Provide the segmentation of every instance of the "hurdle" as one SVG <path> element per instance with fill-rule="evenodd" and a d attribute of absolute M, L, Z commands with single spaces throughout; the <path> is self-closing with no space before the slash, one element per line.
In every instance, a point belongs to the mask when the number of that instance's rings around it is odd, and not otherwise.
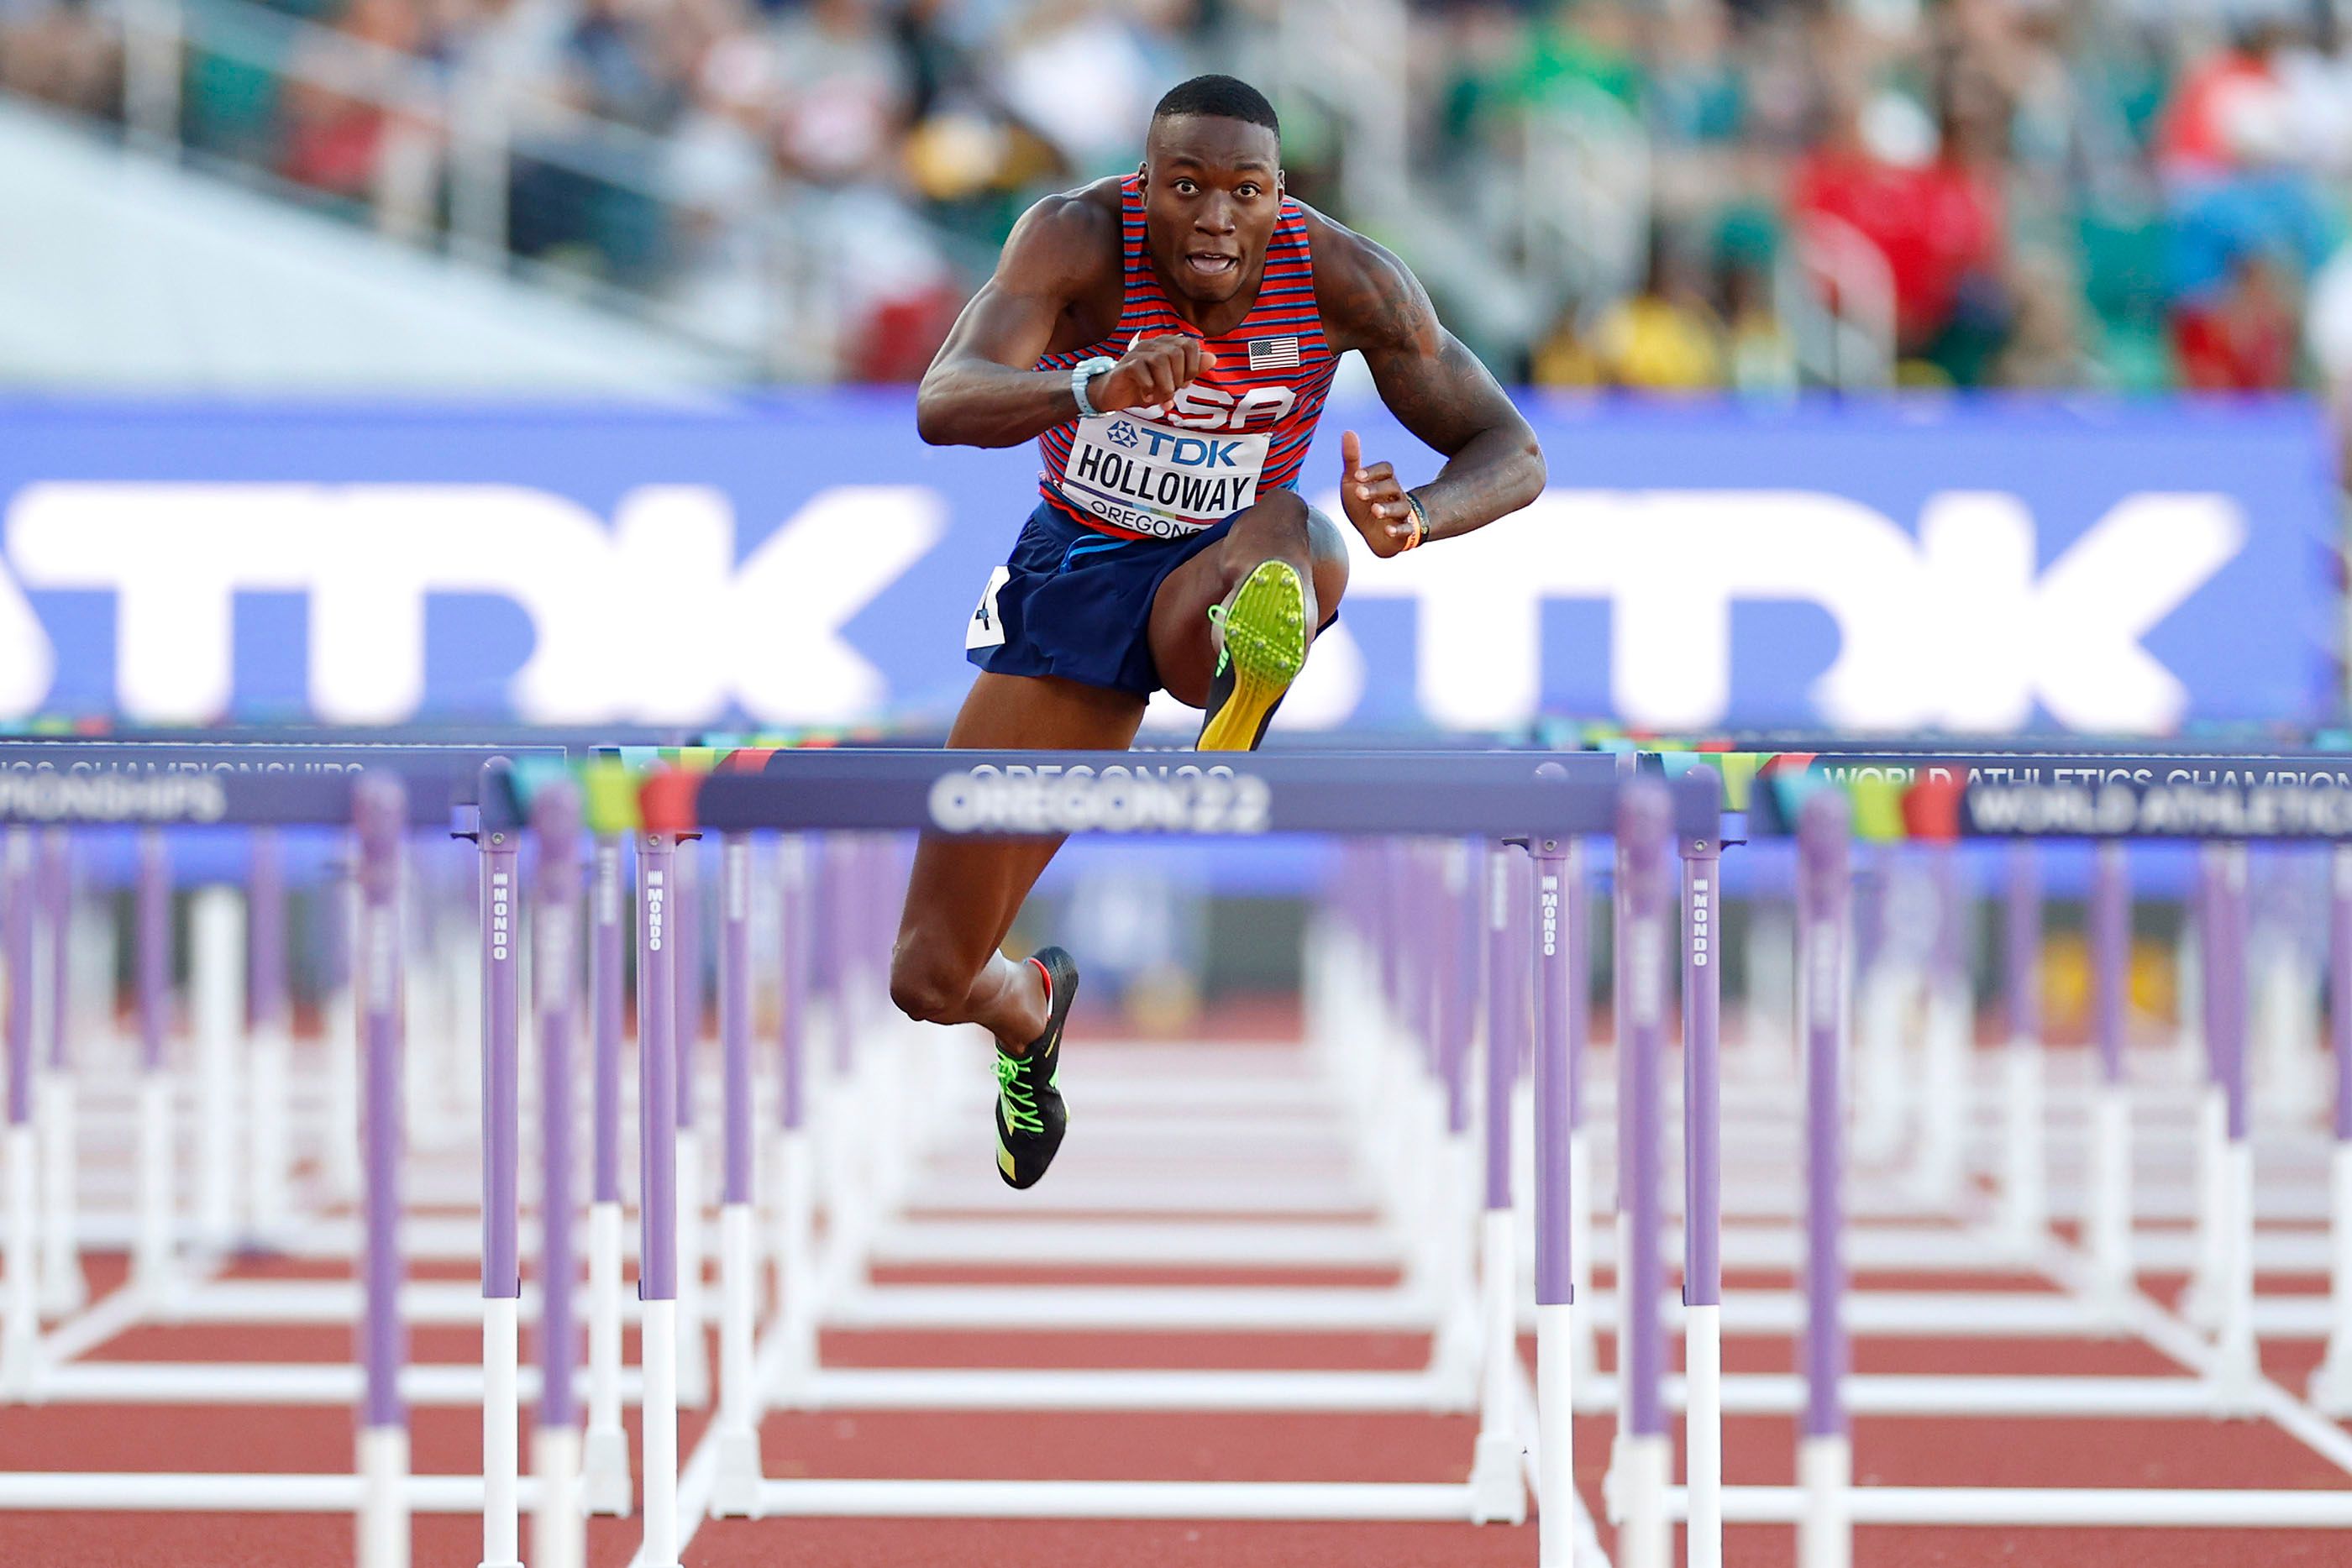
<path fill-rule="evenodd" d="M 36 874 L 36 962 L 44 983 L 34 998 L 38 1059 L 34 1093 L 40 1155 L 39 1184 L 44 1199 L 39 1276 L 40 1314 L 54 1321 L 79 1310 L 89 1298 L 79 1251 L 77 1217 L 78 1118 L 69 1049 L 71 1029 L 70 935 L 72 870 L 67 835 L 52 827 L 39 832 Z"/>
<path fill-rule="evenodd" d="M 573 1298 L 578 1263 L 573 1239 L 576 1098 L 572 1067 L 573 1022 L 579 992 L 577 952 L 580 920 L 580 807 L 575 791 L 560 788 L 541 791 L 534 804 L 531 825 L 539 852 L 535 908 L 531 925 L 540 1067 L 541 1169 L 541 1303 L 538 1328 L 541 1386 L 534 1435 L 534 1474 L 538 1479 L 533 1544 L 536 1568 L 581 1568 L 585 1560 L 585 1514 L 580 1415 L 574 1375 L 579 1360 Z"/>
<path fill-rule="evenodd" d="M 2226 758 L 2226 782 L 2197 772 L 2210 758 L 1935 756 L 1902 758 L 1925 781 L 1904 787 L 1841 783 L 1827 775 L 1853 758 L 1764 758 L 1748 817 L 1750 831 L 1799 840 L 1800 1019 L 1805 1041 L 1806 1197 L 1800 1379 L 1788 1403 L 1727 1379 L 1727 1406 L 1801 1412 L 1799 1479 L 1796 1488 L 1725 1487 L 1723 1519 L 1797 1523 L 1803 1568 L 1843 1568 L 1856 1523 L 2201 1524 L 2229 1527 L 2352 1524 L 2352 1492 L 1882 1487 L 1854 1483 L 1846 1423 L 1850 1412 L 1923 1409 L 2262 1415 L 2337 1465 L 2352 1470 L 2352 1440 L 2263 1376 L 2252 1360 L 2251 1145 L 2246 1135 L 2243 882 L 2230 872 L 2250 839 L 2335 840 L 2352 835 L 2336 765 L 2307 758 Z M 2044 1239 L 2032 1262 L 2190 1370 L 2189 1377 L 2099 1388 L 2099 1399 L 2065 1400 L 2039 1378 L 1992 1397 L 1936 1403 L 1932 1378 L 1868 1379 L 1849 1373 L 1844 1344 L 1857 1302 L 1844 1290 L 1842 1061 L 1849 1017 L 1843 956 L 1850 831 L 1939 840 L 2064 838 L 2099 841 L 2092 890 L 2099 1057 L 2090 1131 L 2095 1165 L 2114 1165 L 2121 1100 L 2122 998 L 2128 902 L 2119 844 L 2134 838 L 2220 840 L 2204 890 L 2205 1030 L 2227 1100 L 2226 1322 L 2210 1344 L 2133 1290 L 2128 1185 L 2097 1176 L 2082 1252 Z M 1994 1243 L 2011 1235 L 1999 1207 L 1980 1216 L 1979 1234 Z M 1626 1376 L 1651 1378 L 1636 1339 Z M 1668 1506 L 1689 1515 L 1696 1500 L 1668 1490 Z M 1659 1239 L 1636 1239 L 1633 1268 Z M 2074 1333 L 2098 1320 L 2075 1305 Z M 1627 1518 L 1640 1517 L 1641 1499 L 1627 1497 Z M 1720 1223 L 1693 1212 L 1685 1228 Z M 2021 765 L 2045 769 L 2020 784 Z M 1637 1215 L 1656 1210 L 1628 1195 Z M 1849 830 L 1847 794 L 1858 800 Z"/>
<path fill-rule="evenodd" d="M 423 1379 L 404 1378 L 400 1257 L 401 850 L 420 831 L 470 832 L 482 748 L 385 745 L 300 746 L 129 741 L 32 740 L 0 743 L 0 813 L 12 850 L 26 844 L 28 825 L 57 834 L 68 826 L 137 826 L 138 1174 L 131 1278 L 124 1287 L 40 1336 L 33 1217 L 38 1167 L 13 1153 L 7 1340 L 20 1356 L 15 1396 L 52 1403 L 197 1399 L 353 1403 L 362 1419 L 352 1476 L 103 1474 L 16 1476 L 0 1490 L 0 1508 L 347 1509 L 357 1514 L 361 1559 L 372 1568 L 404 1563 L 410 1511 L 482 1509 L 488 1529 L 523 1490 L 495 1449 L 481 1478 L 408 1476 L 404 1408 Z M 173 1211 L 174 1092 L 164 1066 L 170 983 L 168 828 L 272 832 L 285 826 L 338 829 L 353 834 L 359 907 L 352 973 L 361 1073 L 362 1215 L 356 1294 L 362 1342 L 358 1366 L 229 1369 L 77 1363 L 80 1351 L 138 1322 L 187 1318 L 215 1267 L 222 1215 L 265 1188 L 263 1170 L 224 1168 L 218 1144 L 199 1150 L 196 1224 L 184 1233 Z M 259 920 L 259 951 L 240 954 L 230 938 L 243 923 L 224 894 L 198 920 L 199 1024 L 233 1041 L 247 963 L 282 974 L 282 927 Z M 11 1099 L 31 1089 L 28 1015 L 45 980 L 65 972 L 53 952 L 36 964 L 19 852 L 8 863 Z M 483 1397 L 488 1438 L 514 1379 L 492 1364 L 467 1399 Z M 271 1117 L 250 1092 L 242 1101 L 265 1147 L 284 1148 Z M 513 958 L 511 945 L 485 925 L 484 963 Z M 510 1168 L 484 1206 L 496 1241 L 498 1198 L 514 1197 Z M 511 1054 L 513 1031 L 495 1029 L 495 1008 L 485 1016 L 486 1041 Z M 501 1312 L 494 1302 L 484 1313 L 486 1350 L 495 1353 Z M 503 1248 L 485 1257 L 511 1267 L 514 1214 L 507 1211 Z M 273 902 L 275 865 L 264 854 L 261 904 Z M 222 1091 L 198 1086 L 198 1105 L 218 1107 Z M 259 1019 L 278 1018 L 278 998 L 260 995 Z M 52 991 L 49 1017 L 64 1013 L 65 998 Z M 512 1106 L 510 1073 L 499 1099 Z M 257 1075 L 266 1095 L 274 1071 Z"/>
<path fill-rule="evenodd" d="M 1436 757 L 1264 754 L 1245 760 L 1139 758 L 1123 754 L 898 753 L 841 749 L 723 759 L 711 772 L 658 774 L 646 782 L 640 881 L 651 921 L 663 844 L 682 833 L 932 831 L 1025 833 L 1114 831 L 1243 835 L 1292 831 L 1359 835 L 1411 834 L 1560 841 L 1617 832 L 1624 781 L 1614 759 L 1502 754 Z M 1474 1519 L 1486 1501 L 1470 1483 L 1299 1483 L 805 1481 L 765 1479 L 757 1485 L 756 1512 L 768 1516 L 808 1513 L 1025 1517 Z M 674 1517 L 655 1501 L 677 1496 L 673 1439 L 657 1429 L 676 1417 L 656 1383 L 664 1356 L 647 1333 L 645 1563 L 675 1562 Z M 645 1239 L 648 1323 L 675 1254 L 650 1221 Z M 1462 928 L 1470 961 L 1495 937 L 1486 906 L 1465 899 Z M 662 955 L 649 950 L 651 1061 L 661 1058 Z M 1564 1009 L 1545 1008 L 1537 1059 L 1563 1061 Z M 1508 940 L 1534 942 L 1543 889 L 1530 887 Z M 648 1170 L 660 1171 L 664 1107 L 648 1107 Z M 1629 821 L 1665 831 L 1674 810 L 1660 800 L 1643 804 Z M 1711 809 L 1686 814 L 1690 836 L 1713 841 L 1717 819 Z M 928 1373 L 925 1398 L 971 1408 Z M 1563 982 L 1556 885 L 1550 971 Z M 1559 1149 L 1565 1134 L 1557 1115 L 1542 1118 L 1547 1148 Z M 764 1352 L 752 1375 L 765 1384 L 777 1358 Z M 1548 1254 L 1538 1264 L 1553 1278 L 1565 1273 L 1565 1260 Z M 1552 1515 L 1553 1531 L 1568 1531 L 1571 1509 Z M 707 1480 L 711 1467 L 699 1454 L 689 1469 Z M 1467 1203 L 1460 1216 L 1465 1240 L 1474 1228 Z M 660 1198 L 648 1196 L 648 1217 L 666 1212 Z M 1507 1017 L 1497 1030 L 1512 1060 Z"/>
<path fill-rule="evenodd" d="M 633 1486 L 627 1439 L 622 1422 L 622 1287 L 624 1213 L 620 1184 L 621 1064 L 624 1005 L 625 887 L 621 835 L 600 829 L 593 837 L 589 949 L 589 1007 L 593 1041 L 588 1342 L 589 1395 L 582 1456 L 583 1503 L 593 1513 L 625 1517 L 633 1504 Z"/>
<path fill-rule="evenodd" d="M 886 1021 L 863 1032 L 860 1074 L 898 1073 L 889 1120 L 904 1135 L 875 1138 L 877 1158 L 854 1160 L 846 1222 L 829 1219 L 827 1252 L 814 1271 L 824 1321 L 846 1325 L 994 1326 L 1044 1321 L 1098 1327 L 1276 1328 L 1373 1326 L 1427 1329 L 1451 1324 L 1446 1357 L 1423 1373 L 1253 1376 L 1240 1380 L 1171 1379 L 1152 1396 L 1156 1407 L 1225 1407 L 1239 1396 L 1261 1408 L 1318 1407 L 1345 1390 L 1349 1408 L 1470 1408 L 1476 1398 L 1475 1363 L 1465 1349 L 1476 1332 L 1476 1305 L 1468 1270 L 1472 1252 L 1460 1241 L 1408 1250 L 1401 1285 L 1370 1288 L 1152 1287 L 1017 1292 L 989 1287 L 865 1287 L 850 1278 L 861 1258 L 890 1261 L 992 1259 L 1003 1229 L 981 1227 L 960 1238 L 945 1227 L 907 1224 L 877 1210 L 877 1202 L 904 1197 L 905 1166 L 890 1171 L 890 1145 L 917 1142 L 938 1108 L 924 1088 L 942 1074 L 938 1067 L 893 1068 L 896 1051 L 882 1048 L 907 1028 Z M 772 1394 L 785 1407 L 900 1406 L 919 1397 L 978 1398 L 1012 1406 L 1034 1399 L 1055 1407 L 1134 1395 L 1140 1380 L 1128 1375 L 1109 1388 L 1098 1375 L 943 1375 L 916 1385 L 871 1371 L 851 1369 L 789 1378 Z M 1133 1225 L 1077 1227 L 1066 1243 L 1089 1260 L 1195 1256 L 1202 1246 L 1232 1246 L 1224 1232 L 1171 1225 L 1153 1218 L 1170 1197 L 1091 1186 L 1079 1197 L 1085 1207 L 1133 1207 Z M 1394 1241 L 1375 1234 L 1360 1242 L 1320 1231 L 1251 1228 L 1256 1261 L 1363 1263 L 1387 1261 Z M 1461 945 L 1453 936 L 1476 925 L 1458 886 L 1443 921 L 1419 920 L 1442 933 L 1426 974 L 1459 977 Z M 1448 1112 L 1442 1089 L 1427 1097 L 1384 1103 L 1368 1114 L 1397 1113 L 1414 1136 L 1444 1126 Z M 793 1291 L 781 1337 L 791 1343 L 808 1344 L 811 1291 Z M 1462 1188 L 1459 1222 L 1465 1233 L 1475 1225 L 1468 1181 L 1450 1179 L 1464 1165 L 1458 1140 L 1446 1156 L 1450 1186 Z M 1395 1185 L 1399 1211 L 1429 1208 L 1410 1178 Z M 1453 978 L 1443 987 L 1447 1028 L 1468 999 Z M 1319 1201 L 1285 1192 L 1260 1194 L 1251 1188 L 1254 1200 L 1286 1208 Z M 798 1035 L 786 1033 L 786 1085 L 800 1082 Z M 991 1206 L 985 1195 L 958 1182 L 953 1207 Z M 1422 877 L 1450 851 L 1410 856 L 1412 876 Z M 841 977 L 818 994 L 833 1007 L 845 1005 Z M 1024 1193 L 1018 1209 L 1054 1208 L 1054 1197 Z M 1229 1183 L 1207 1205 L 1223 1207 L 1246 1191 Z M 1342 1094 L 1361 1102 L 1362 1081 L 1343 1072 Z M 1388 1025 L 1368 1019 L 1349 1027 L 1379 1039 Z M 847 959 L 860 945 L 835 941 L 830 949 Z M 1418 1054 L 1406 1075 L 1416 1082 L 1425 1076 Z M 1415 977 L 1410 984 L 1425 998 L 1440 995 Z M 969 1062 L 971 1054 L 957 1045 L 950 1060 Z M 853 1114 L 829 1117 L 836 1124 L 857 1124 Z M 858 1082 L 835 1076 L 835 1092 Z M 1317 988 L 1320 995 L 1346 994 L 1341 987 Z M 1449 1062 L 1467 1063 L 1449 1044 Z M 879 936 L 863 947 L 880 952 Z M 829 1204 L 839 1186 L 828 1179 Z"/>

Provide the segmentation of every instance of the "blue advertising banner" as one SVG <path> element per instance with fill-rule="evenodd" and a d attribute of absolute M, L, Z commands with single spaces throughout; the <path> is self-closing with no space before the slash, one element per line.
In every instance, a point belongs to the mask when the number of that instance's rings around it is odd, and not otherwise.
<path fill-rule="evenodd" d="M 1034 497 L 1034 450 L 940 450 L 919 443 L 905 392 L 827 392 L 711 409 L 0 402 L 0 717 L 66 711 L 178 723 L 226 716 L 371 724 L 470 714 L 553 723 L 944 721 L 968 684 L 964 626 Z M 2337 498 L 2321 420 L 2295 402 L 2217 405 L 1892 401 L 1763 410 L 1557 400 L 1527 398 L 1550 466 L 1542 501 L 1486 532 L 1384 563 L 1360 554 L 1342 614 L 1281 716 L 1290 727 L 1496 727 L 1554 712 L 1671 729 L 1727 725 L 2159 733 L 2196 720 L 2313 720 L 2331 710 Z M 1379 407 L 1332 407 L 1307 465 L 1305 493 L 1335 515 L 1340 430 L 1419 484 L 1440 464 Z"/>

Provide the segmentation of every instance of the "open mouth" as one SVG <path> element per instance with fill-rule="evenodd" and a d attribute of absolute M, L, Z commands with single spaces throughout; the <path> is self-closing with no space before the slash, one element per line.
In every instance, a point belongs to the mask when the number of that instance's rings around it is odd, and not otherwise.
<path fill-rule="evenodd" d="M 1222 253 L 1195 252 L 1187 254 L 1184 259 L 1188 269 L 1197 276 L 1205 278 L 1220 278 L 1233 275 L 1238 271 L 1240 257 Z"/>

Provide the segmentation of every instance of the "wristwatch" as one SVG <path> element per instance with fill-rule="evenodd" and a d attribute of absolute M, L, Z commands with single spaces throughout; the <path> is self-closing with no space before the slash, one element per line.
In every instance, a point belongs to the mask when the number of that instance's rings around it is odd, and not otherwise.
<path fill-rule="evenodd" d="M 1087 384 L 1096 374 L 1110 371 L 1118 362 L 1110 357 L 1098 355 L 1082 361 L 1072 368 L 1070 383 L 1075 401 L 1082 417 L 1097 417 L 1100 412 L 1092 403 L 1088 396 Z"/>

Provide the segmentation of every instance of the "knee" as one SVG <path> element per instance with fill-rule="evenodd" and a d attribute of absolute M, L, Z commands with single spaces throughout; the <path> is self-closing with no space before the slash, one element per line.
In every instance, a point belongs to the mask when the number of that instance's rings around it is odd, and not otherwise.
<path fill-rule="evenodd" d="M 1311 510 L 1295 491 L 1285 489 L 1265 493 L 1236 518 L 1229 536 L 1232 545 L 1223 553 L 1223 590 L 1228 591 L 1266 559 L 1310 559 L 1313 554 Z"/>
<path fill-rule="evenodd" d="M 974 977 L 943 947 L 917 938 L 902 939 L 893 951 L 889 987 L 893 1005 L 916 1022 L 959 1022 Z"/>
<path fill-rule="evenodd" d="M 1309 537 L 1311 509 L 1295 489 L 1282 488 L 1261 494 L 1245 515 L 1248 526 L 1255 529 L 1263 529 L 1304 541 Z"/>
<path fill-rule="evenodd" d="M 1307 509 L 1309 553 L 1316 597 L 1322 614 L 1327 618 L 1336 611 L 1349 579 L 1349 553 L 1342 528 L 1322 512 Z"/>

